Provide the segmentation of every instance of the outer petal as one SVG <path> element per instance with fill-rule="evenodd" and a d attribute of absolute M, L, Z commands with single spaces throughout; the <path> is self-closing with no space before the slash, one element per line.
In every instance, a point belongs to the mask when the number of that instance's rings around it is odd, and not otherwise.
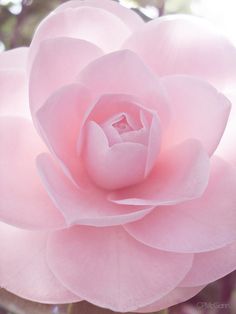
<path fill-rule="evenodd" d="M 47 233 L 41 232 L 23 230 L 1 223 L 0 224 L 0 249 L 1 253 L 0 258 L 0 283 L 1 287 L 23 298 L 42 303 L 68 303 L 77 301 L 81 301 L 79 297 L 74 295 L 61 285 L 51 272 L 47 265 L 45 253 L 47 240 L 48 236 Z"/>
<path fill-rule="evenodd" d="M 145 181 L 135 186 L 111 193 L 109 198 L 118 204 L 143 205 L 150 205 L 154 206 L 161 205 L 171 205 L 201 196 L 207 186 L 209 174 L 209 158 L 197 140 L 188 140 L 165 152 L 162 153 L 156 163 L 156 167 Z"/>
<path fill-rule="evenodd" d="M 36 133 L 31 123 L 27 120 L 20 118 L 2 118 L 0 122 L 0 138 L 1 146 L 0 169 L 1 176 L 0 185 L 0 219 L 6 222 L 20 227 L 29 228 L 56 228 L 64 226 L 64 221 L 59 211 L 55 208 L 44 190 L 36 171 L 35 162 L 35 157 L 45 149 L 39 137 Z"/>
<path fill-rule="evenodd" d="M 28 48 L 26 47 L 22 47 L 18 48 L 2 52 L 1 54 L 0 52 L 0 70 L 6 69 L 4 70 L 14 69 L 18 69 L 25 70 L 26 68 L 28 53 Z"/>
<path fill-rule="evenodd" d="M 230 91 L 226 92 L 227 97 L 229 98 L 232 103 L 232 107 L 228 122 L 224 133 L 220 143 L 215 153 L 227 161 L 231 162 L 236 168 L 236 145 L 235 147 L 236 139 L 236 94 L 234 90 Z"/>
<path fill-rule="evenodd" d="M 165 207 L 159 207 L 149 215 L 140 221 L 126 226 L 126 230 L 139 241 L 156 248 L 169 251 L 182 252 L 201 252 L 215 250 L 233 242 L 236 240 L 236 213 L 235 209 L 236 203 L 236 171 L 227 163 L 215 157 L 212 162 L 212 169 L 208 187 L 202 197 L 198 199 L 173 206 Z M 200 285 L 205 283 L 198 283 Z"/>
<path fill-rule="evenodd" d="M 73 38 L 52 38 L 54 39 L 49 39 L 42 42 L 37 52 L 30 75 L 30 102 L 31 110 L 33 114 L 41 107 L 49 96 L 58 89 L 65 85 L 73 83 L 76 77 L 83 67 L 84 67 L 93 60 L 101 56 L 103 52 L 97 47 L 91 43 Z"/>
<path fill-rule="evenodd" d="M 160 310 L 168 308 L 179 303 L 181 303 L 188 300 L 200 292 L 204 287 L 205 286 L 202 286 L 198 287 L 178 287 L 173 290 L 168 294 L 161 299 L 145 307 L 136 310 L 137 313 L 147 313 L 160 311 Z"/>
<path fill-rule="evenodd" d="M 207 284 L 216 280 L 228 274 L 236 269 L 236 242 L 232 243 L 232 244 L 217 250 L 205 253 L 195 254 L 193 264 L 191 269 L 181 284 L 181 286 L 192 286 L 194 287 L 198 285 L 202 285 Z"/>
<path fill-rule="evenodd" d="M 78 84 L 72 84 L 64 87 L 57 91 L 50 97 L 42 108 L 38 111 L 36 116 L 42 136 L 50 149 L 62 163 L 69 176 L 73 178 L 77 183 L 81 183 L 83 170 L 79 165 L 79 159 L 77 155 L 76 148 L 78 138 L 81 132 L 81 128 L 85 113 L 91 103 L 90 94 L 86 88 Z"/>
<path fill-rule="evenodd" d="M 172 254 L 152 249 L 136 241 L 125 232 L 121 227 L 103 228 L 92 228 L 80 226 L 54 233 L 51 237 L 48 244 L 48 262 L 52 271 L 58 279 L 76 294 L 80 295 L 86 300 L 99 306 L 122 312 L 133 311 L 154 301 L 159 297 L 160 298 L 176 287 L 181 279 L 191 266 L 192 260 L 192 254 Z"/>
<path fill-rule="evenodd" d="M 123 47 L 134 51 L 160 76 L 172 74 L 186 74 L 199 77 L 210 82 L 220 90 L 231 85 L 234 85 L 236 77 L 236 50 L 230 42 L 209 23 L 202 18 L 179 15 L 172 15 L 159 18 L 144 25 L 139 31 L 134 33 L 127 41 Z"/>
<path fill-rule="evenodd" d="M 106 55 L 88 65 L 84 70 L 82 70 L 78 77 L 78 81 L 90 88 L 96 98 L 104 94 L 126 94 L 134 96 L 139 99 L 140 103 L 145 107 L 153 110 L 157 110 L 158 115 L 165 126 L 169 116 L 169 111 L 163 87 L 159 80 L 156 77 L 145 65 L 139 58 L 137 55 L 127 50 L 123 50 Z"/>
<path fill-rule="evenodd" d="M 128 9 L 123 6 L 122 6 L 114 1 L 106 0 L 87 0 L 83 1 L 79 0 L 73 0 L 65 3 L 58 7 L 54 12 L 59 12 L 68 8 L 76 8 L 84 6 L 92 7 L 102 9 L 111 13 L 122 20 L 122 22 L 126 24 L 130 29 L 130 30 L 134 31 L 141 27 L 144 23 L 144 22 L 140 16 L 133 11 Z"/>
<path fill-rule="evenodd" d="M 19 48 L 0 53 L 0 84 L 1 88 L 0 107 L 0 116 L 5 115 L 20 115 L 26 117 L 30 116 L 28 104 L 27 85 L 27 80 L 25 72 L 28 49 L 26 48 Z"/>
<path fill-rule="evenodd" d="M 220 140 L 226 126 L 231 106 L 229 100 L 209 84 L 196 78 L 185 76 L 171 76 L 161 79 L 168 97 L 171 114 L 171 120 L 168 129 L 164 135 L 163 142 L 164 146 L 169 146 L 183 141 L 188 138 L 196 138 L 202 143 L 206 151 L 210 154 L 212 154 L 216 148 Z"/>
<path fill-rule="evenodd" d="M 37 29 L 30 47 L 29 65 L 30 67 L 32 63 L 41 41 L 46 39 L 60 37 L 69 37 L 86 40 L 96 45 L 106 52 L 117 50 L 132 32 L 128 26 L 121 21 L 122 20 L 109 12 L 99 8 L 88 6 L 83 6 L 75 9 L 71 8 L 50 15 L 45 19 L 41 23 Z"/>
<path fill-rule="evenodd" d="M 86 189 L 80 189 L 64 175 L 62 171 L 47 154 L 39 156 L 38 161 L 38 165 L 44 185 L 57 208 L 63 213 L 68 225 L 77 224 L 99 226 L 119 225 L 142 218 L 152 210 L 152 207 L 136 206 L 125 206 L 113 204 L 107 200 L 106 192 L 99 189 L 91 185 L 86 187 Z"/>
<path fill-rule="evenodd" d="M 27 88 L 26 73 L 21 70 L 15 69 L 17 70 L 0 70 L 0 84 L 1 88 L 0 107 L 0 116 L 14 115 L 22 116 L 26 118 L 30 117 L 30 115 L 27 94 Z"/>

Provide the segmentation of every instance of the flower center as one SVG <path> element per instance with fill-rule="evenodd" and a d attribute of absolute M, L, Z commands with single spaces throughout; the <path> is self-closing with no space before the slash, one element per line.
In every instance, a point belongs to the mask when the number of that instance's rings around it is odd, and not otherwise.
<path fill-rule="evenodd" d="M 129 124 L 125 116 L 126 115 L 122 115 L 119 119 L 119 120 L 113 123 L 112 126 L 116 129 L 119 134 L 122 134 L 126 132 L 132 131 L 133 129 Z"/>

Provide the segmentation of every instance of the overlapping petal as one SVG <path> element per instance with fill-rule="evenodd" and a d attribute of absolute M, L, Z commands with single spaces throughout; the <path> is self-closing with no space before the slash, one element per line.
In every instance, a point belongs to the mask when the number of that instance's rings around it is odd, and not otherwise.
<path fill-rule="evenodd" d="M 236 149 L 235 145 L 236 141 L 236 95 L 235 90 L 231 90 L 226 92 L 227 98 L 231 101 L 232 105 L 231 111 L 225 131 L 218 147 L 215 153 L 227 161 L 230 162 L 236 167 Z"/>
<path fill-rule="evenodd" d="M 159 18 L 147 23 L 138 31 L 131 35 L 123 47 L 125 49 L 130 49 L 139 55 L 143 60 L 147 64 L 160 76 L 175 74 L 186 74 L 198 77 L 210 82 L 219 90 L 235 85 L 236 75 L 236 49 L 216 28 L 207 21 L 202 18 L 184 15 L 172 15 Z"/>
<path fill-rule="evenodd" d="M 109 148 L 108 141 L 102 129 L 96 123 L 91 121 L 87 126 L 86 148 L 84 150 L 84 157 L 86 168 L 90 176 L 97 185 L 103 188 L 111 190 L 115 190 L 141 182 L 144 178 L 145 174 L 145 167 L 147 156 L 147 149 L 143 144 L 130 142 L 118 143 Z"/>
<path fill-rule="evenodd" d="M 168 294 L 161 299 L 145 307 L 139 309 L 134 312 L 139 313 L 147 313 L 160 311 L 160 310 L 168 308 L 179 303 L 185 302 L 187 300 L 191 298 L 200 292 L 204 287 L 205 286 L 201 286 L 197 287 L 178 287 L 173 290 Z"/>
<path fill-rule="evenodd" d="M 1 174 L 0 185 L 0 219 L 5 222 L 14 225 L 25 228 L 34 229 L 46 229 L 64 227 L 64 221 L 63 217 L 60 213 L 54 206 L 43 187 L 37 172 L 35 164 L 35 159 L 38 154 L 46 150 L 40 138 L 35 131 L 31 122 L 22 118 L 16 118 L 2 117 L 0 120 L 0 140 L 1 144 L 0 169 Z"/>
<path fill-rule="evenodd" d="M 99 306 L 109 308 L 115 311 L 134 311 L 139 308 L 147 305 L 164 296 L 176 287 L 191 267 L 192 261 L 192 254 L 174 254 L 161 251 L 150 248 L 138 242 L 128 235 L 122 227 L 102 228 L 96 228 L 77 226 L 72 228 L 53 233 L 48 242 L 47 258 L 50 268 L 56 277 L 67 287 L 76 294 L 80 295 L 82 298 Z"/>
<path fill-rule="evenodd" d="M 71 180 L 66 177 L 61 169 L 50 157 L 51 156 L 45 154 L 38 157 L 38 166 L 44 186 L 48 192 L 52 200 L 64 216 L 68 225 L 78 224 L 85 225 L 90 225 L 99 227 L 124 224 L 141 218 L 151 212 L 152 208 L 151 206 L 128 206 L 114 204 L 107 200 L 107 192 L 88 184 L 81 188 L 75 185 Z"/>
<path fill-rule="evenodd" d="M 82 2 L 80 1 L 82 0 L 71 0 L 73 1 L 68 1 L 57 8 L 54 12 L 60 12 L 66 9 L 71 8 L 76 8 L 84 6 L 92 7 L 102 9 L 114 15 L 122 20 L 122 22 L 126 24 L 130 29 L 130 30 L 135 31 L 141 27 L 144 23 L 144 22 L 140 16 L 132 11 L 133 10 L 128 10 L 114 1 L 106 0 L 86 0 Z"/>
<path fill-rule="evenodd" d="M 62 163 L 63 167 L 71 178 L 73 178 L 76 182 L 81 184 L 83 170 L 79 163 L 79 159 L 77 155 L 77 142 L 81 132 L 85 114 L 92 102 L 88 89 L 78 84 L 73 84 L 71 85 L 65 86 L 52 94 L 41 109 L 36 113 L 36 117 L 40 131 L 45 141 L 50 149 Z"/>
<path fill-rule="evenodd" d="M 43 41 L 38 48 L 31 72 L 30 77 L 29 94 L 30 92 L 30 104 L 33 117 L 38 109 L 42 106 L 49 96 L 50 96 L 58 89 L 66 85 L 74 83 L 76 77 L 81 70 L 89 63 L 103 54 L 99 48 L 93 44 L 86 41 L 73 38 L 59 37 L 61 38 L 54 38 Z"/>
<path fill-rule="evenodd" d="M 132 31 L 129 26 L 124 23 L 120 18 L 106 10 L 96 7 L 84 5 L 76 8 L 68 8 L 50 15 L 45 19 L 41 23 L 38 27 L 35 34 L 30 47 L 30 52 L 28 65 L 30 69 L 41 42 L 46 39 L 61 37 L 70 37 L 88 41 L 94 44 L 100 48 L 105 52 L 113 51 L 119 49 L 125 40 L 131 35 Z"/>
<path fill-rule="evenodd" d="M 46 257 L 46 247 L 48 236 L 47 232 L 32 231 L 28 231 L 16 228 L 0 222 L 0 249 L 1 253 L 0 258 L 0 283 L 1 287 L 23 298 L 29 299 L 36 302 L 56 304 L 57 303 L 68 303 L 82 300 L 60 284 L 50 270 L 47 264 Z"/>
<path fill-rule="evenodd" d="M 194 138 L 199 140 L 207 152 L 211 155 L 215 150 L 219 143 L 226 126 L 230 111 L 231 105 L 229 100 L 224 95 L 220 93 L 212 86 L 208 83 L 192 77 L 175 75 L 177 76 L 166 76 L 162 80 L 168 99 L 171 115 L 171 119 L 167 130 L 164 135 L 163 146 L 167 147 L 180 142 L 188 138 Z"/>
<path fill-rule="evenodd" d="M 27 89 L 27 79 L 25 70 L 27 55 L 28 57 L 28 48 L 19 48 L 8 51 L 0 53 L 0 84 L 1 88 L 0 107 L 0 116 L 11 115 L 18 115 L 29 118 L 30 117 L 28 100 Z"/>
<path fill-rule="evenodd" d="M 6 51 L 0 53 L 0 70 L 6 69 L 4 70 L 14 69 L 18 69 L 25 70 L 26 68 L 28 53 L 28 48 L 26 47 L 19 47 L 21 48 L 17 48 Z"/>
<path fill-rule="evenodd" d="M 236 171 L 231 165 L 220 159 L 214 157 L 212 162 L 210 180 L 207 188 L 203 196 L 198 199 L 172 206 L 162 207 L 158 207 L 149 215 L 138 222 L 125 226 L 126 230 L 139 241 L 156 248 L 169 251 L 180 252 L 202 252 L 214 250 L 222 248 L 236 240 L 236 213 L 235 209 L 236 197 Z"/>
<path fill-rule="evenodd" d="M 118 204 L 141 205 L 150 205 L 155 206 L 177 204 L 187 200 L 196 198 L 202 195 L 208 183 L 209 171 L 209 158 L 199 142 L 195 140 L 187 140 L 182 143 L 163 153 L 159 157 L 154 168 L 149 177 L 140 184 L 116 191 L 110 193 L 109 199 Z"/>
<path fill-rule="evenodd" d="M 149 173 L 153 167 L 160 149 L 161 133 L 160 121 L 155 111 L 150 111 L 143 107 L 135 97 L 121 94 L 108 94 L 100 97 L 99 99 L 86 115 L 82 132 L 78 142 L 78 151 L 82 156 L 85 162 L 87 170 L 91 178 L 95 181 L 97 185 L 110 190 L 116 189 L 135 184 L 143 180 Z M 122 128 L 124 128 L 124 123 L 127 123 L 129 129 L 125 131 L 113 126 L 117 124 L 116 119 L 120 120 L 120 116 L 124 118 L 126 122 L 122 122 Z"/>
<path fill-rule="evenodd" d="M 169 117 L 169 110 L 163 86 L 156 76 L 150 71 L 135 53 L 127 50 L 120 51 L 108 54 L 91 63 L 84 69 L 81 72 L 78 76 L 78 81 L 89 88 L 95 97 L 99 97 L 104 94 L 127 94 L 137 98 L 143 106 L 149 109 L 156 110 L 164 126 L 166 125 Z"/>
<path fill-rule="evenodd" d="M 217 280 L 225 276 L 231 272 L 236 270 L 236 242 L 231 244 L 220 249 L 208 252 L 196 254 L 194 255 L 194 259 L 192 267 L 190 271 L 186 276 L 181 284 L 183 286 L 195 287 L 199 285 L 204 285 Z"/>

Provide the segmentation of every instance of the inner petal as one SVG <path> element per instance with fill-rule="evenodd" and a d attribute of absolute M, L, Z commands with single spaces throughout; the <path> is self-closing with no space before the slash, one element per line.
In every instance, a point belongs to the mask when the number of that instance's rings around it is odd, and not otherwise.
<path fill-rule="evenodd" d="M 122 112 L 113 116 L 99 126 L 103 127 L 102 128 L 107 137 L 109 143 L 109 147 L 117 143 L 122 143 L 120 142 L 126 141 L 124 137 L 124 136 L 134 132 L 136 132 L 136 130 L 139 130 L 142 125 L 140 125 L 140 121 L 135 121 L 129 114 Z M 126 140 L 132 142 L 132 137 L 131 135 L 131 140 Z"/>
<path fill-rule="evenodd" d="M 126 114 L 123 114 L 119 117 L 118 117 L 117 121 L 112 124 L 113 128 L 115 128 L 119 134 L 122 134 L 128 132 L 133 131 L 133 129 L 131 125 L 129 124 L 125 115 Z"/>
<path fill-rule="evenodd" d="M 108 94 L 101 97 L 94 105 L 88 113 L 84 122 L 83 130 L 78 141 L 78 154 L 82 153 L 82 159 L 84 160 L 88 174 L 97 186 L 107 189 L 118 189 L 139 183 L 144 179 L 154 166 L 159 151 L 161 130 L 160 132 L 160 122 L 156 113 L 146 109 L 139 104 L 137 99 L 132 96 L 126 95 Z"/>

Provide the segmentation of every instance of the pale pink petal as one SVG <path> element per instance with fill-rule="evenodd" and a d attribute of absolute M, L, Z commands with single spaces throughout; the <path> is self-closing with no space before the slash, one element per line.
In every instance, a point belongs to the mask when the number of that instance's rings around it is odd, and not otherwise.
<path fill-rule="evenodd" d="M 170 76 L 162 79 L 169 102 L 171 114 L 171 118 L 169 126 L 164 135 L 163 143 L 164 147 L 167 147 L 180 142 L 188 138 L 194 138 L 198 139 L 209 154 L 212 154 L 216 148 L 221 138 L 227 123 L 231 105 L 229 100 L 208 83 L 192 77 L 184 76 Z"/>
<path fill-rule="evenodd" d="M 234 85 L 236 77 L 236 49 L 218 30 L 207 21 L 198 17 L 179 15 L 171 15 L 162 17 L 145 24 L 139 31 L 134 33 L 127 41 L 122 48 L 133 50 L 160 76 L 172 74 L 187 74 L 201 78 L 210 82 L 220 90 L 228 86 Z"/>
<path fill-rule="evenodd" d="M 31 70 L 29 90 L 30 94 L 30 102 L 31 110 L 33 114 L 41 107 L 49 96 L 58 89 L 65 85 L 73 83 L 76 77 L 83 67 L 84 67 L 93 60 L 99 57 L 103 54 L 101 50 L 93 44 L 82 40 L 71 38 L 54 38 L 43 41 L 39 47 Z"/>
<path fill-rule="evenodd" d="M 162 140 L 161 123 L 158 116 L 157 115 L 153 115 L 150 126 L 149 130 L 148 145 L 147 144 L 148 149 L 147 156 L 145 172 L 145 176 L 150 173 L 152 169 L 155 164 L 157 159 L 160 152 L 160 151 Z"/>
<path fill-rule="evenodd" d="M 76 296 L 65 288 L 61 284 L 55 277 L 48 267 L 46 260 L 46 247 L 48 236 L 46 232 L 28 231 L 16 228 L 0 222 L 0 249 L 1 253 L 0 258 L 0 286 L 5 289 L 21 297 L 35 302 L 56 304 L 59 303 L 68 303 L 82 300 L 77 296 Z"/>
<path fill-rule="evenodd" d="M 115 189 L 138 183 L 140 181 L 149 174 L 154 165 L 160 149 L 161 135 L 161 124 L 156 112 L 150 111 L 143 107 L 137 98 L 129 95 L 117 94 L 107 94 L 101 96 L 94 106 L 87 112 L 84 123 L 83 132 L 80 136 L 78 143 L 78 153 L 83 152 L 83 146 L 85 147 L 83 155 L 89 174 L 99 186 L 108 189 Z M 125 117 L 131 127 L 134 131 L 129 131 L 122 133 L 114 131 L 113 124 L 121 115 Z M 143 129 L 145 134 L 137 133 Z"/>
<path fill-rule="evenodd" d="M 39 156 L 38 161 L 38 166 L 43 183 L 56 207 L 61 211 L 65 218 L 68 225 L 78 224 L 95 226 L 99 227 L 124 224 L 141 218 L 150 213 L 152 209 L 151 207 L 137 206 L 127 206 L 114 204 L 107 200 L 107 193 L 92 185 L 87 185 L 85 189 L 79 188 L 70 181 L 58 166 L 47 154 Z"/>
<path fill-rule="evenodd" d="M 231 165 L 215 157 L 212 162 L 211 174 L 209 184 L 203 196 L 198 199 L 173 206 L 164 206 L 158 207 L 149 215 L 142 219 L 142 221 L 130 224 L 125 227 L 128 232 L 138 240 L 153 247 L 164 250 L 178 252 L 201 252 L 215 250 L 236 241 L 236 171 Z"/>
<path fill-rule="evenodd" d="M 222 277 L 225 276 L 236 269 L 236 242 L 232 243 L 232 244 L 217 250 L 204 253 L 195 254 L 193 264 L 191 269 L 181 284 L 181 286 L 193 286 L 204 285 L 217 280 Z"/>
<path fill-rule="evenodd" d="M 93 7 L 102 9 L 109 12 L 110 13 L 114 14 L 116 17 L 120 18 L 122 22 L 126 24 L 132 31 L 136 31 L 139 28 L 144 24 L 144 22 L 140 16 L 131 10 L 124 7 L 114 1 L 106 0 L 87 0 L 83 1 L 79 0 L 71 0 L 73 1 L 68 1 L 57 8 L 54 12 L 59 12 L 69 8 L 77 8 L 83 6 Z"/>
<path fill-rule="evenodd" d="M 88 121 L 93 121 L 100 125 L 107 137 L 109 145 L 116 143 L 121 142 L 125 133 L 121 134 L 114 130 L 112 126 L 112 120 L 119 119 L 121 115 L 125 117 L 129 124 L 133 126 L 131 127 L 136 130 L 142 128 L 143 124 L 140 118 L 141 111 L 145 111 L 148 116 L 150 121 L 150 118 L 157 113 L 149 111 L 141 105 L 139 100 L 135 97 L 131 95 L 121 94 L 105 94 L 100 97 L 94 101 L 94 102 L 87 111 L 84 116 L 84 119 L 81 128 L 82 133 L 79 135 L 77 146 L 78 154 L 81 154 L 82 146 L 83 148 L 85 126 Z M 93 94 L 93 90 L 89 90 L 90 94 Z M 126 138 L 123 139 L 126 141 Z"/>
<path fill-rule="evenodd" d="M 92 121 L 91 121 L 86 125 L 85 147 L 83 152 L 83 156 L 87 171 L 92 180 L 100 187 L 110 190 L 118 189 L 141 182 L 145 176 L 145 168 L 147 156 L 147 148 L 142 144 L 129 142 L 117 143 L 110 147 L 107 138 L 102 129 L 99 125 Z"/>
<path fill-rule="evenodd" d="M 171 205 L 201 196 L 207 186 L 209 174 L 209 158 L 198 141 L 194 140 L 186 140 L 186 141 L 161 154 L 154 169 L 146 180 L 138 185 L 110 193 L 109 199 L 118 204 L 149 205 L 155 206 L 159 205 Z"/>
<path fill-rule="evenodd" d="M 0 141 L 1 145 L 0 168 L 1 177 L 0 182 L 0 219 L 4 222 L 25 228 L 40 229 L 58 228 L 64 226 L 64 220 L 60 212 L 56 209 L 43 188 L 36 170 L 35 161 L 36 156 L 46 150 L 35 130 L 31 122 L 22 118 L 2 118 L 0 122 Z"/>
<path fill-rule="evenodd" d="M 0 116 L 10 116 L 8 115 L 21 116 L 30 119 L 30 114 L 28 98 L 27 81 L 25 71 L 18 69 L 10 69 L 8 70 L 0 70 L 0 84 L 1 88 L 0 105 Z"/>
<path fill-rule="evenodd" d="M 134 312 L 139 313 L 144 313 L 157 312 L 163 309 L 165 309 L 177 304 L 180 303 L 184 302 L 188 300 L 200 292 L 204 287 L 205 286 L 202 286 L 198 287 L 178 287 L 173 290 L 168 294 L 161 299 L 145 307 L 139 309 Z"/>
<path fill-rule="evenodd" d="M 128 235 L 122 227 L 102 228 L 96 228 L 77 226 L 72 228 L 53 233 L 48 242 L 47 258 L 50 268 L 56 277 L 67 287 L 74 293 L 79 295 L 84 299 L 96 305 L 121 312 L 134 311 L 139 308 L 154 302 L 157 298 L 161 298 L 175 288 L 191 267 L 192 261 L 192 254 L 177 254 L 169 253 L 153 249 L 138 242 Z"/>
<path fill-rule="evenodd" d="M 26 72 L 26 62 L 28 54 L 28 48 L 17 48 L 11 50 L 0 53 L 0 84 L 1 88 L 0 107 L 0 116 L 11 115 L 19 115 L 25 117 L 30 118 L 30 114 L 28 100 L 28 92 Z"/>
<path fill-rule="evenodd" d="M 123 43 L 129 36 L 132 32 L 130 28 L 119 18 L 105 10 L 99 8 L 86 6 L 82 6 L 75 9 L 69 8 L 60 12 L 54 13 L 45 18 L 41 23 L 37 29 L 30 47 L 29 64 L 29 69 L 31 66 L 34 58 L 41 42 L 46 39 L 60 37 L 70 37 L 85 40 L 90 42 L 101 48 L 105 53 L 119 49 Z"/>
<path fill-rule="evenodd" d="M 91 99 L 88 90 L 79 84 L 73 84 L 64 87 L 52 94 L 41 109 L 36 113 L 36 117 L 39 127 L 41 133 L 49 148 L 57 157 L 62 163 L 69 176 L 73 178 L 77 183 L 82 181 L 81 177 L 83 170 L 80 166 L 80 162 L 76 150 L 77 142 L 81 132 L 81 128 L 85 113 L 88 109 L 89 105 L 91 105 Z"/>
<path fill-rule="evenodd" d="M 25 70 L 26 68 L 28 53 L 28 48 L 26 47 L 22 47 L 14 49 L 13 49 L 0 53 L 0 70 L 6 69 L 4 70 L 14 69 L 18 69 Z"/>
<path fill-rule="evenodd" d="M 233 90 L 226 92 L 227 97 L 229 98 L 232 104 L 232 106 L 228 122 L 224 133 L 220 143 L 215 153 L 227 161 L 231 162 L 235 167 L 236 165 L 236 114 L 236 94 L 234 90 Z"/>
<path fill-rule="evenodd" d="M 78 81 L 90 88 L 94 95 L 97 98 L 104 94 L 127 94 L 136 97 L 145 108 L 156 110 L 160 119 L 164 126 L 165 126 L 169 116 L 169 111 L 166 99 L 166 96 L 161 83 L 158 79 L 133 52 L 127 50 L 123 50 L 106 55 L 92 62 L 83 70 L 81 72 L 78 77 Z"/>

